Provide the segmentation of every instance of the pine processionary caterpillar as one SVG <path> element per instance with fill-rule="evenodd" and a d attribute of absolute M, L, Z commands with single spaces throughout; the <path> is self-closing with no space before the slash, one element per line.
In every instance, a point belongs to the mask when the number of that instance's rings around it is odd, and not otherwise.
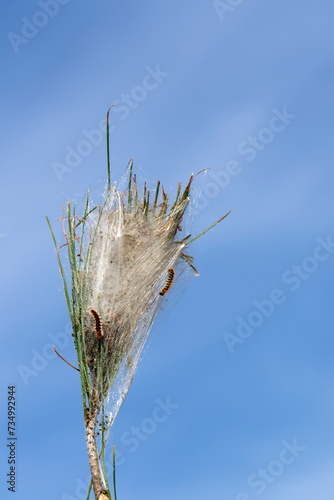
<path fill-rule="evenodd" d="M 89 312 L 94 316 L 95 324 L 95 326 L 96 334 L 99 339 L 103 337 L 103 335 L 101 329 L 101 324 L 99 314 L 93 309 L 92 308 Z"/>
<path fill-rule="evenodd" d="M 174 270 L 171 268 L 170 267 L 167 271 L 167 278 L 165 284 L 165 286 L 160 290 L 159 295 L 163 296 L 164 295 L 165 295 L 170 288 L 172 284 L 174 277 Z"/>

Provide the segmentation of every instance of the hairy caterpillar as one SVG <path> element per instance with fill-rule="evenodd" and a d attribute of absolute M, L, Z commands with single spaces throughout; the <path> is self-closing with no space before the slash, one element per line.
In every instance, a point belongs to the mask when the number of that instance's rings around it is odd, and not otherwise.
<path fill-rule="evenodd" d="M 95 324 L 95 328 L 97 336 L 99 339 L 103 337 L 102 331 L 101 330 L 101 326 L 99 314 L 93 309 L 92 308 L 89 312 L 94 316 Z"/>
<path fill-rule="evenodd" d="M 171 268 L 170 267 L 167 271 L 167 278 L 165 284 L 165 286 L 160 290 L 159 295 L 163 296 L 164 295 L 165 295 L 170 288 L 172 284 L 174 276 L 174 270 Z"/>

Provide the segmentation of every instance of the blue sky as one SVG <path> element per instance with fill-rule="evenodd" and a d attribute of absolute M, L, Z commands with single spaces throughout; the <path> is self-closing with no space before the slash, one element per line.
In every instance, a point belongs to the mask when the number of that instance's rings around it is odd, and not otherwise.
<path fill-rule="evenodd" d="M 89 186 L 97 200 L 106 180 L 106 152 L 103 122 L 107 109 L 113 102 L 111 144 L 112 179 L 118 181 L 131 157 L 140 182 L 161 180 L 168 191 L 175 192 L 178 181 L 186 182 L 190 174 L 211 166 L 210 172 L 196 179 L 197 204 L 192 206 L 192 235 L 198 233 L 231 209 L 229 217 L 192 246 L 199 275 L 179 298 L 168 297 L 159 331 L 153 334 L 127 398 L 117 418 L 111 439 L 118 452 L 118 499 L 155 500 L 185 499 L 248 500 L 332 499 L 334 491 L 333 468 L 334 433 L 333 296 L 334 253 L 332 144 L 333 140 L 333 22 L 333 2 L 241 1 L 99 2 L 19 0 L 8 5 L 0 21 L 2 37 L 2 147 L 0 236 L 2 304 L 1 395 L 1 498 L 11 498 L 3 478 L 7 472 L 6 417 L 7 385 L 17 385 L 17 500 L 28 500 L 46 496 L 52 500 L 81 500 L 89 472 L 85 446 L 78 374 L 50 354 L 49 346 L 57 340 L 63 356 L 75 363 L 66 305 L 52 241 L 44 218 L 47 213 L 60 239 L 61 231 L 56 222 L 68 197 L 80 203 Z M 22 367 L 35 372 L 22 377 Z"/>

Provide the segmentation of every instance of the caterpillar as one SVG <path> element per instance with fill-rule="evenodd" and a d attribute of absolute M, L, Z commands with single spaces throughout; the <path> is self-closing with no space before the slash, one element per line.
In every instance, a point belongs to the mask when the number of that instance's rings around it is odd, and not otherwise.
<path fill-rule="evenodd" d="M 170 288 L 172 284 L 174 276 L 174 270 L 171 268 L 170 267 L 167 271 L 167 280 L 166 278 L 165 286 L 160 290 L 159 295 L 163 296 L 164 295 L 165 295 Z"/>
<path fill-rule="evenodd" d="M 96 334 L 99 339 L 103 337 L 102 331 L 101 330 L 101 326 L 99 314 L 93 309 L 92 308 L 89 312 L 94 316 L 95 324 L 95 326 Z"/>

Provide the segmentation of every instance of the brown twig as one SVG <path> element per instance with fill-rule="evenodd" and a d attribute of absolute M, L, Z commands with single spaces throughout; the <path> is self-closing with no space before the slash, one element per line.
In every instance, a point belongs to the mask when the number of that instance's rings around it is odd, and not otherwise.
<path fill-rule="evenodd" d="M 75 369 L 75 370 L 80 371 L 79 369 L 75 367 L 64 358 L 58 353 L 54 345 L 53 344 L 53 348 L 58 356 L 70 366 Z"/>

